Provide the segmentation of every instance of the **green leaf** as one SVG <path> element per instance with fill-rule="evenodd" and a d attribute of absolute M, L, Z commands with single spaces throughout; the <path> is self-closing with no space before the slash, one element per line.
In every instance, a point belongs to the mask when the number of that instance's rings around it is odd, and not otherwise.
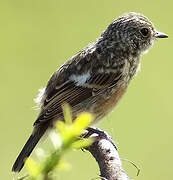
<path fill-rule="evenodd" d="M 61 159 L 55 168 L 55 170 L 60 171 L 64 170 L 68 170 L 71 169 L 71 165 L 63 159 Z"/>
<path fill-rule="evenodd" d="M 28 158 L 25 163 L 25 164 L 30 176 L 31 177 L 35 179 L 38 178 L 39 175 L 41 171 L 40 165 L 35 161 L 31 158 Z"/>
<path fill-rule="evenodd" d="M 60 160 L 61 154 L 60 150 L 58 150 L 54 151 L 54 152 L 50 154 L 51 155 L 47 157 L 45 161 L 42 165 L 41 170 L 42 168 L 42 173 L 45 174 L 47 174 L 48 173 L 56 167 Z"/>
<path fill-rule="evenodd" d="M 93 139 L 91 138 L 87 138 L 89 139 L 82 139 L 74 142 L 71 146 L 72 148 L 77 149 L 85 148 L 89 146 L 93 143 Z"/>
<path fill-rule="evenodd" d="M 65 123 L 68 125 L 72 124 L 72 116 L 71 109 L 69 105 L 70 104 L 64 103 L 62 106 L 64 118 L 65 119 Z"/>
<path fill-rule="evenodd" d="M 76 132 L 76 134 L 80 135 L 82 132 L 82 130 L 86 129 L 91 123 L 93 121 L 93 117 L 92 114 L 88 113 L 85 112 L 85 113 L 80 114 L 74 122 L 73 124 L 74 128 L 74 129 Z"/>
<path fill-rule="evenodd" d="M 57 126 L 57 131 L 59 132 L 61 137 L 62 137 L 63 143 L 63 145 L 68 147 L 70 143 L 74 142 L 78 136 L 80 136 L 83 130 L 87 128 L 92 121 L 93 119 L 92 115 L 89 113 L 83 113 L 75 120 L 74 121 L 70 126 L 68 123 L 68 125 L 61 121 L 57 122 L 56 128 Z"/>
<path fill-rule="evenodd" d="M 88 146 L 93 142 L 92 139 L 79 139 L 79 136 L 82 134 L 83 130 L 87 128 L 91 123 L 93 119 L 92 115 L 88 113 L 83 113 L 79 115 L 77 119 L 72 122 L 72 120 L 70 108 L 66 103 L 63 108 L 64 108 L 64 115 L 66 122 L 60 121 L 56 123 L 56 128 L 58 135 L 58 137 L 56 134 L 52 134 L 51 138 L 55 146 L 55 149 L 49 156 L 45 157 L 41 164 L 36 163 L 35 161 L 30 158 L 26 161 L 26 166 L 29 172 L 30 179 L 35 180 L 42 177 L 43 176 L 47 178 L 47 179 L 50 178 L 50 174 L 56 170 L 61 170 L 66 168 L 64 167 L 68 167 L 67 163 L 62 162 L 62 157 L 69 151 L 74 148 L 77 149 L 84 148 Z"/>

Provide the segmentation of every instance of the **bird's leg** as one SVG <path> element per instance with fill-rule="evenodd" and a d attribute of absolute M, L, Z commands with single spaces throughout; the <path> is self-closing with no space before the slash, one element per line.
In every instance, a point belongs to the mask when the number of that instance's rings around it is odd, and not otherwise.
<path fill-rule="evenodd" d="M 117 151 L 117 147 L 113 141 L 111 137 L 112 136 L 109 136 L 107 132 L 102 130 L 98 128 L 93 127 L 89 127 L 85 130 L 88 131 L 82 135 L 82 138 L 85 138 L 94 137 L 96 142 L 98 139 L 106 139 L 110 141 Z"/>

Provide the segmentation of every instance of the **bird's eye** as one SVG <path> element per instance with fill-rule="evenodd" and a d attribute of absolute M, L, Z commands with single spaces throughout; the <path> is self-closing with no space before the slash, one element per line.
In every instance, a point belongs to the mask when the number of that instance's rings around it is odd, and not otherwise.
<path fill-rule="evenodd" d="M 143 36 L 146 37 L 149 35 L 149 29 L 147 28 L 142 28 L 140 31 Z"/>

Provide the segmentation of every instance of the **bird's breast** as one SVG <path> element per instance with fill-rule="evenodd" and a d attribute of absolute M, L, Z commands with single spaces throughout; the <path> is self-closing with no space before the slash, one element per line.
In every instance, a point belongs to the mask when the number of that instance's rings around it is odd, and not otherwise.
<path fill-rule="evenodd" d="M 125 84 L 120 85 L 122 86 L 116 87 L 116 88 L 112 90 L 112 92 L 110 96 L 106 98 L 104 96 L 97 102 L 97 106 L 95 106 L 94 113 L 97 121 L 98 120 L 102 118 L 108 114 L 108 113 L 112 111 L 119 101 L 126 91 L 127 87 L 127 85 Z"/>

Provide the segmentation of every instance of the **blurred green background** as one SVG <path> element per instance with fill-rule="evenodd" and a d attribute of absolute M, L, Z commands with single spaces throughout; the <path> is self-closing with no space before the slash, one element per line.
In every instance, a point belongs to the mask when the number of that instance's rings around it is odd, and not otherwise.
<path fill-rule="evenodd" d="M 160 0 L 154 1 L 147 0 L 143 1 L 135 0 L 128 1 L 114 0 L 89 0 L 85 1 L 81 0 L 0 0 L 0 105 L 1 110 L 0 117 L 0 179 L 8 180 L 12 178 L 11 168 L 15 159 L 32 130 L 32 125 L 37 115 L 37 111 L 34 110 L 34 104 L 33 99 L 36 95 L 39 88 L 44 87 L 52 73 L 66 60 L 83 48 L 90 42 L 94 41 L 114 18 L 125 12 L 134 11 L 142 13 L 149 17 L 154 23 L 157 28 L 169 35 L 169 39 L 158 40 L 150 52 L 142 57 L 142 71 L 138 75 L 131 83 L 127 92 L 117 108 L 99 124 L 99 127 L 106 130 L 111 134 L 118 145 L 121 157 L 131 160 L 141 167 L 140 177 L 136 177 L 136 169 L 130 164 L 126 162 L 123 163 L 126 170 L 131 178 L 143 180 L 150 179 L 172 179 L 173 173 L 172 168 L 173 154 L 173 102 L 173 57 L 172 53 L 173 17 L 173 1 L 169 0 L 164 2 Z M 57 179 L 80 179 L 87 180 L 97 177 L 99 173 L 97 165 L 94 159 L 86 152 L 74 151 L 65 158 L 71 163 L 71 169 L 66 172 L 60 172 Z M 46 143 L 40 147 L 47 147 Z M 26 173 L 24 170 L 22 174 Z"/>

